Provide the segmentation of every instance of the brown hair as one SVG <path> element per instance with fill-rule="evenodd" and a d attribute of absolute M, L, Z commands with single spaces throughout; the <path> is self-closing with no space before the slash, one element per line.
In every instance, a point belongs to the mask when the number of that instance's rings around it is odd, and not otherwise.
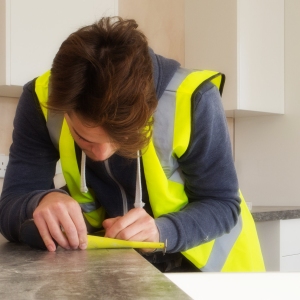
<path fill-rule="evenodd" d="M 141 31 L 137 30 L 138 24 L 133 20 L 124 20 L 119 17 L 105 17 L 98 22 L 80 29 L 68 37 L 62 44 L 54 59 L 51 70 L 49 97 L 47 104 L 48 109 L 63 112 L 74 112 L 80 116 L 88 126 L 94 127 L 101 126 L 119 147 L 118 154 L 130 158 L 136 157 L 136 152 L 148 145 L 151 136 L 152 116 L 157 104 L 153 78 L 153 69 L 148 47 L 147 39 Z"/>

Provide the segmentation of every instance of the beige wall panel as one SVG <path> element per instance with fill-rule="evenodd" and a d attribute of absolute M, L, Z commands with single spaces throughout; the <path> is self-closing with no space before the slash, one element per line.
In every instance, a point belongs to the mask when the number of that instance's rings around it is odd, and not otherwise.
<path fill-rule="evenodd" d="M 0 115 L 1 113 L 0 122 L 0 153 L 8 155 L 9 151 L 9 148 L 12 142 L 13 121 L 15 114 L 16 107 L 18 102 L 18 98 L 17 98 L 0 97 Z"/>
<path fill-rule="evenodd" d="M 3 154 L 8 155 L 9 153 L 9 149 L 12 142 L 13 120 L 15 115 L 16 107 L 18 102 L 18 98 L 2 97 L 0 97 L 0 153 Z M 1 194 L 3 183 L 3 179 L 0 179 L 0 192 Z"/>
<path fill-rule="evenodd" d="M 225 74 L 226 78 L 223 94 L 223 104 L 225 109 L 231 109 L 236 106 L 237 92 L 237 37 L 236 26 L 237 4 L 237 0 L 186 0 L 185 4 L 185 67 L 190 68 L 216 70 Z"/>
<path fill-rule="evenodd" d="M 155 52 L 166 57 L 172 58 L 178 61 L 184 66 L 184 47 L 185 49 L 184 40 L 184 31 L 185 27 L 184 12 L 184 0 L 136 0 L 119 0 L 119 15 L 124 18 L 132 18 L 136 20 L 140 28 L 148 38 L 149 44 Z"/>
<path fill-rule="evenodd" d="M 0 30 L 0 82 L 4 82 L 5 80 L 5 72 L 2 71 L 6 69 L 6 34 L 5 30 Z M 5 2 L 4 0 L 0 0 L 0 28 L 5 28 L 6 16 L 5 18 L 6 8 Z"/>

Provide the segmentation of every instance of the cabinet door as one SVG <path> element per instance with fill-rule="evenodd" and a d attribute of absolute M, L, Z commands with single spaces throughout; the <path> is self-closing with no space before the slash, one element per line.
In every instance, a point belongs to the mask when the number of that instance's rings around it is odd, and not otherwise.
<path fill-rule="evenodd" d="M 300 272 L 300 233 L 299 235 L 300 229 L 300 219 L 291 219 L 289 220 L 280 220 L 280 271 L 285 272 L 291 272 L 295 271 Z"/>
<path fill-rule="evenodd" d="M 273 113 L 284 113 L 284 0 L 237 0 L 237 42 L 238 54 L 237 58 L 238 62 L 238 77 L 237 108 L 243 110 L 255 111 Z"/>
<path fill-rule="evenodd" d="M 5 83 L 0 83 L 7 85 L 23 85 L 28 81 L 41 74 L 51 67 L 52 61 L 61 44 L 67 37 L 71 33 L 80 27 L 91 24 L 104 16 L 109 16 L 118 15 L 118 11 L 117 0 L 62 0 L 43 1 L 37 0 L 28 0 L 24 1 L 16 0 L 6 0 L 6 58 Z"/>
<path fill-rule="evenodd" d="M 299 272 L 300 270 L 300 255 L 291 255 L 293 256 L 289 256 L 281 257 L 280 262 L 280 271 L 283 272 Z"/>
<path fill-rule="evenodd" d="M 228 0 L 224 1 L 212 0 L 190 0 L 185 2 L 185 12 L 186 16 L 185 23 L 185 63 L 188 68 L 211 69 L 225 73 L 226 81 L 223 96 L 223 104 L 228 116 L 258 115 L 262 113 L 277 113 L 282 114 L 284 110 L 284 0 Z"/>
<path fill-rule="evenodd" d="M 300 219 L 291 219 L 289 220 L 281 220 L 280 223 L 280 236 L 281 240 L 280 245 L 280 256 L 283 257 L 293 255 L 300 255 Z"/>

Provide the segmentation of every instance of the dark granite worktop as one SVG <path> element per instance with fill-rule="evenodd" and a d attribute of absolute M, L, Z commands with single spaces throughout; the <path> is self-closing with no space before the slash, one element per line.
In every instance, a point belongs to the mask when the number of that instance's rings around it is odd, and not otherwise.
<path fill-rule="evenodd" d="M 74 300 L 89 299 L 99 300 L 104 299 L 171 299 L 191 299 L 187 294 L 133 249 L 98 249 L 82 251 L 78 250 L 67 251 L 60 248 L 55 252 L 51 252 L 32 249 L 23 244 L 9 243 L 0 233 L 0 300 L 18 300 L 37 299 L 41 300 L 56 299 L 70 299 Z"/>
<path fill-rule="evenodd" d="M 295 219 L 300 218 L 300 206 L 253 206 L 251 211 L 254 221 L 258 222 L 269 221 L 280 220 Z"/>

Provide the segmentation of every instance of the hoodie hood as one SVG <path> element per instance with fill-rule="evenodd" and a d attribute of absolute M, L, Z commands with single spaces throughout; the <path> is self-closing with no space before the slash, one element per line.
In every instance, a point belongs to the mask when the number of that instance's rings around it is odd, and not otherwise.
<path fill-rule="evenodd" d="M 156 90 L 157 99 L 160 99 L 168 84 L 176 71 L 180 66 L 179 62 L 175 61 L 176 60 L 166 58 L 160 55 L 155 54 L 153 50 L 149 47 L 149 53 L 151 57 L 153 65 L 153 70 L 154 82 Z"/>

